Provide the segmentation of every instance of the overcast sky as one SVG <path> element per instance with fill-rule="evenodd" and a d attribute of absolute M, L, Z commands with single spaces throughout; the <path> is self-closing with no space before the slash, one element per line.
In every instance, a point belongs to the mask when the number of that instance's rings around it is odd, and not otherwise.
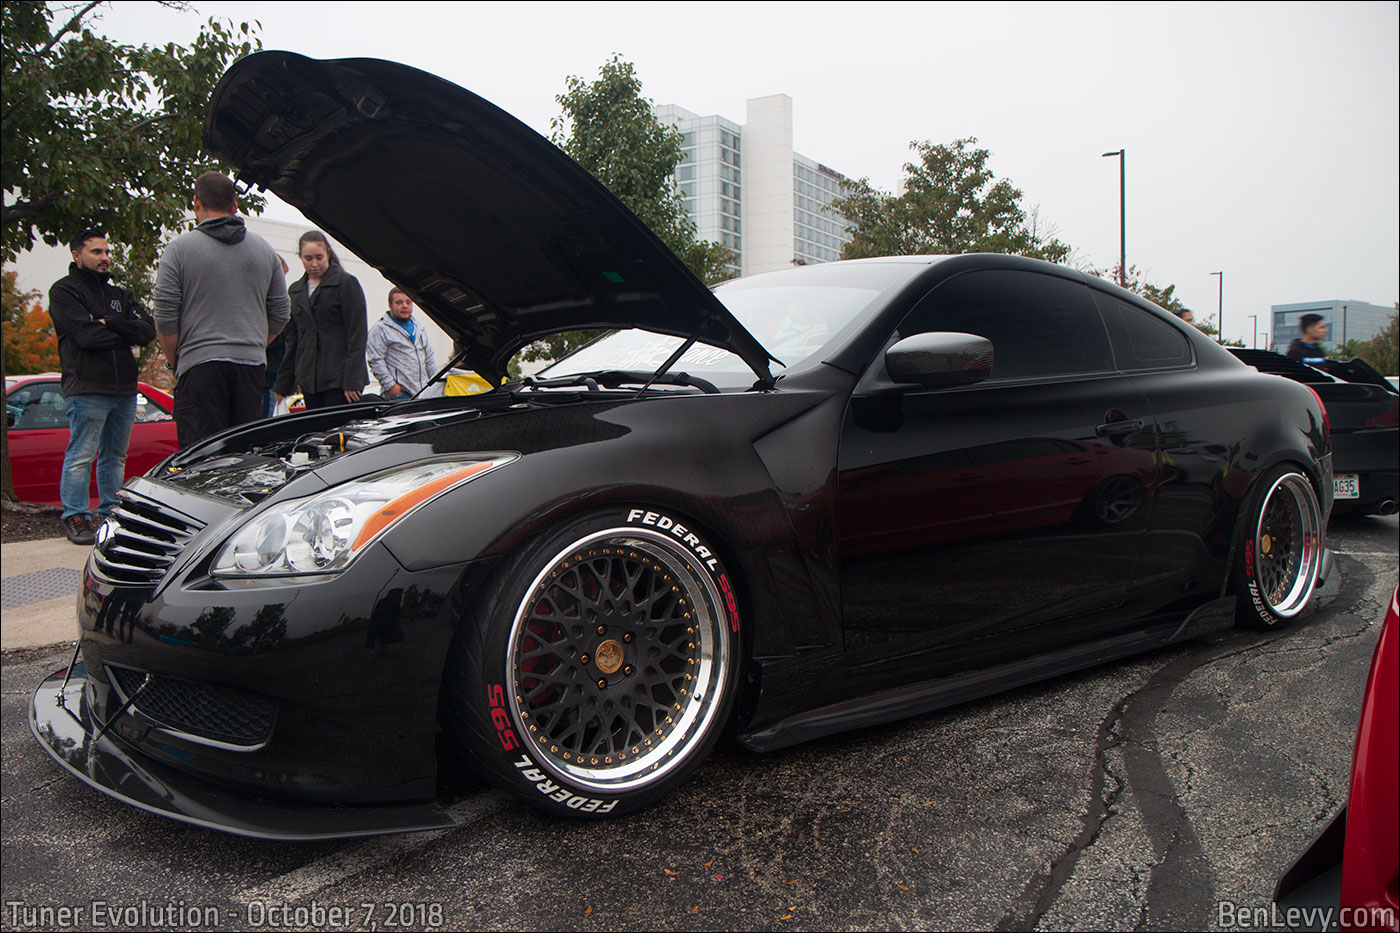
<path fill-rule="evenodd" d="M 1266 331 L 1270 304 L 1337 298 L 1391 305 L 1400 293 L 1400 3 L 966 3 L 430 3 L 356 4 L 194 2 L 186 13 L 141 0 L 120 0 L 105 9 L 99 30 L 124 42 L 187 42 L 207 16 L 260 21 L 263 45 L 320 58 L 379 57 L 412 64 L 473 90 L 547 136 L 567 74 L 591 77 L 614 51 L 634 63 L 648 98 L 744 123 L 746 99 L 784 92 L 794 99 L 794 148 L 843 173 L 894 189 L 913 139 L 947 142 L 972 135 L 988 150 L 996 177 L 1010 179 L 1075 251 L 1075 263 L 1111 267 L 1119 253 L 1119 162 L 1101 153 L 1126 148 L 1127 259 L 1158 285 L 1173 283 L 1185 304 L 1213 316 L 1218 304 L 1216 270 L 1222 271 L 1225 333 L 1247 339 L 1250 313 Z M 280 219 L 301 219 L 295 210 L 279 204 L 266 213 Z"/>

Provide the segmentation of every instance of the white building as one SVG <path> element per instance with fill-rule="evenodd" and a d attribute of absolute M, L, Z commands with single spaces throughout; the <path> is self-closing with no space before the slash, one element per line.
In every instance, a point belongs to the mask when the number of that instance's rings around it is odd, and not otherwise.
<path fill-rule="evenodd" d="M 793 103 L 787 94 L 779 94 L 747 100 L 745 123 L 741 125 L 719 115 L 700 116 L 672 104 L 655 107 L 656 118 L 682 132 L 683 155 L 675 176 L 686 208 L 697 227 L 697 237 L 736 249 L 739 261 L 730 268 L 734 275 L 750 275 L 789 267 L 835 260 L 849 238 L 846 219 L 823 210 L 840 192 L 843 175 L 793 150 Z"/>

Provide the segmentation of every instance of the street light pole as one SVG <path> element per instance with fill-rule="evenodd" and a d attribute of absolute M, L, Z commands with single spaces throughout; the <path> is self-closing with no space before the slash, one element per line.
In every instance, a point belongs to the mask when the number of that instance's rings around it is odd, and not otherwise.
<path fill-rule="evenodd" d="M 1120 250 L 1119 283 L 1121 287 L 1127 288 L 1126 273 L 1126 248 L 1125 244 L 1126 234 L 1125 191 L 1125 148 L 1117 151 L 1104 153 L 1102 157 L 1117 157 L 1120 162 Z"/>
<path fill-rule="evenodd" d="M 1209 274 L 1219 277 L 1218 308 L 1217 324 L 1218 330 L 1218 343 L 1223 344 L 1224 337 L 1223 326 L 1223 271 L 1218 271 Z"/>
<path fill-rule="evenodd" d="M 1251 332 L 1253 336 L 1251 349 L 1257 348 L 1257 340 L 1258 336 L 1257 327 L 1257 320 L 1258 314 L 1254 315 L 1249 315 L 1251 322 Z"/>

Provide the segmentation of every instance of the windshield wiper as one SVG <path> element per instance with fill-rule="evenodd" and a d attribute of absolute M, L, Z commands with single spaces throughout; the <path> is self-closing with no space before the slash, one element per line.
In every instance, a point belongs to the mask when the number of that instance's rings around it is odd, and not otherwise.
<path fill-rule="evenodd" d="M 639 395 L 655 384 L 681 386 L 698 388 L 706 394 L 718 394 L 720 390 L 710 381 L 684 372 L 655 374 L 645 371 L 613 370 L 603 370 L 541 379 L 531 376 L 524 377 L 518 384 L 521 388 L 557 388 L 584 387 L 590 392 L 620 388 L 624 386 L 640 385 Z"/>

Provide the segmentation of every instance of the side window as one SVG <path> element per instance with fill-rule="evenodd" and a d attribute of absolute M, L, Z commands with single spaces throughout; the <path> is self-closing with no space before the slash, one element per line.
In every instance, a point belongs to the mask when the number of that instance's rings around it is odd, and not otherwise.
<path fill-rule="evenodd" d="M 172 420 L 172 415 L 158 403 L 151 399 L 139 390 L 136 395 L 137 406 L 135 419 L 137 423 L 142 423 Z"/>
<path fill-rule="evenodd" d="M 1109 339 L 1088 287 L 1069 280 L 1033 272 L 1011 271 L 980 271 L 959 275 L 941 284 L 912 310 L 898 328 L 901 337 L 926 332 L 964 332 L 989 338 L 994 346 L 993 380 L 1109 371 L 1114 368 Z"/>
<path fill-rule="evenodd" d="M 1130 371 L 1187 366 L 1192 363 L 1193 357 L 1189 341 L 1176 327 L 1145 310 L 1128 305 L 1104 293 L 1093 291 L 1093 297 L 1099 306 L 1108 325 L 1119 370 Z"/>
<path fill-rule="evenodd" d="M 7 419 L 13 415 L 14 421 L 11 427 L 17 429 L 68 428 L 65 400 L 58 382 L 31 383 L 9 394 L 6 399 Z"/>

